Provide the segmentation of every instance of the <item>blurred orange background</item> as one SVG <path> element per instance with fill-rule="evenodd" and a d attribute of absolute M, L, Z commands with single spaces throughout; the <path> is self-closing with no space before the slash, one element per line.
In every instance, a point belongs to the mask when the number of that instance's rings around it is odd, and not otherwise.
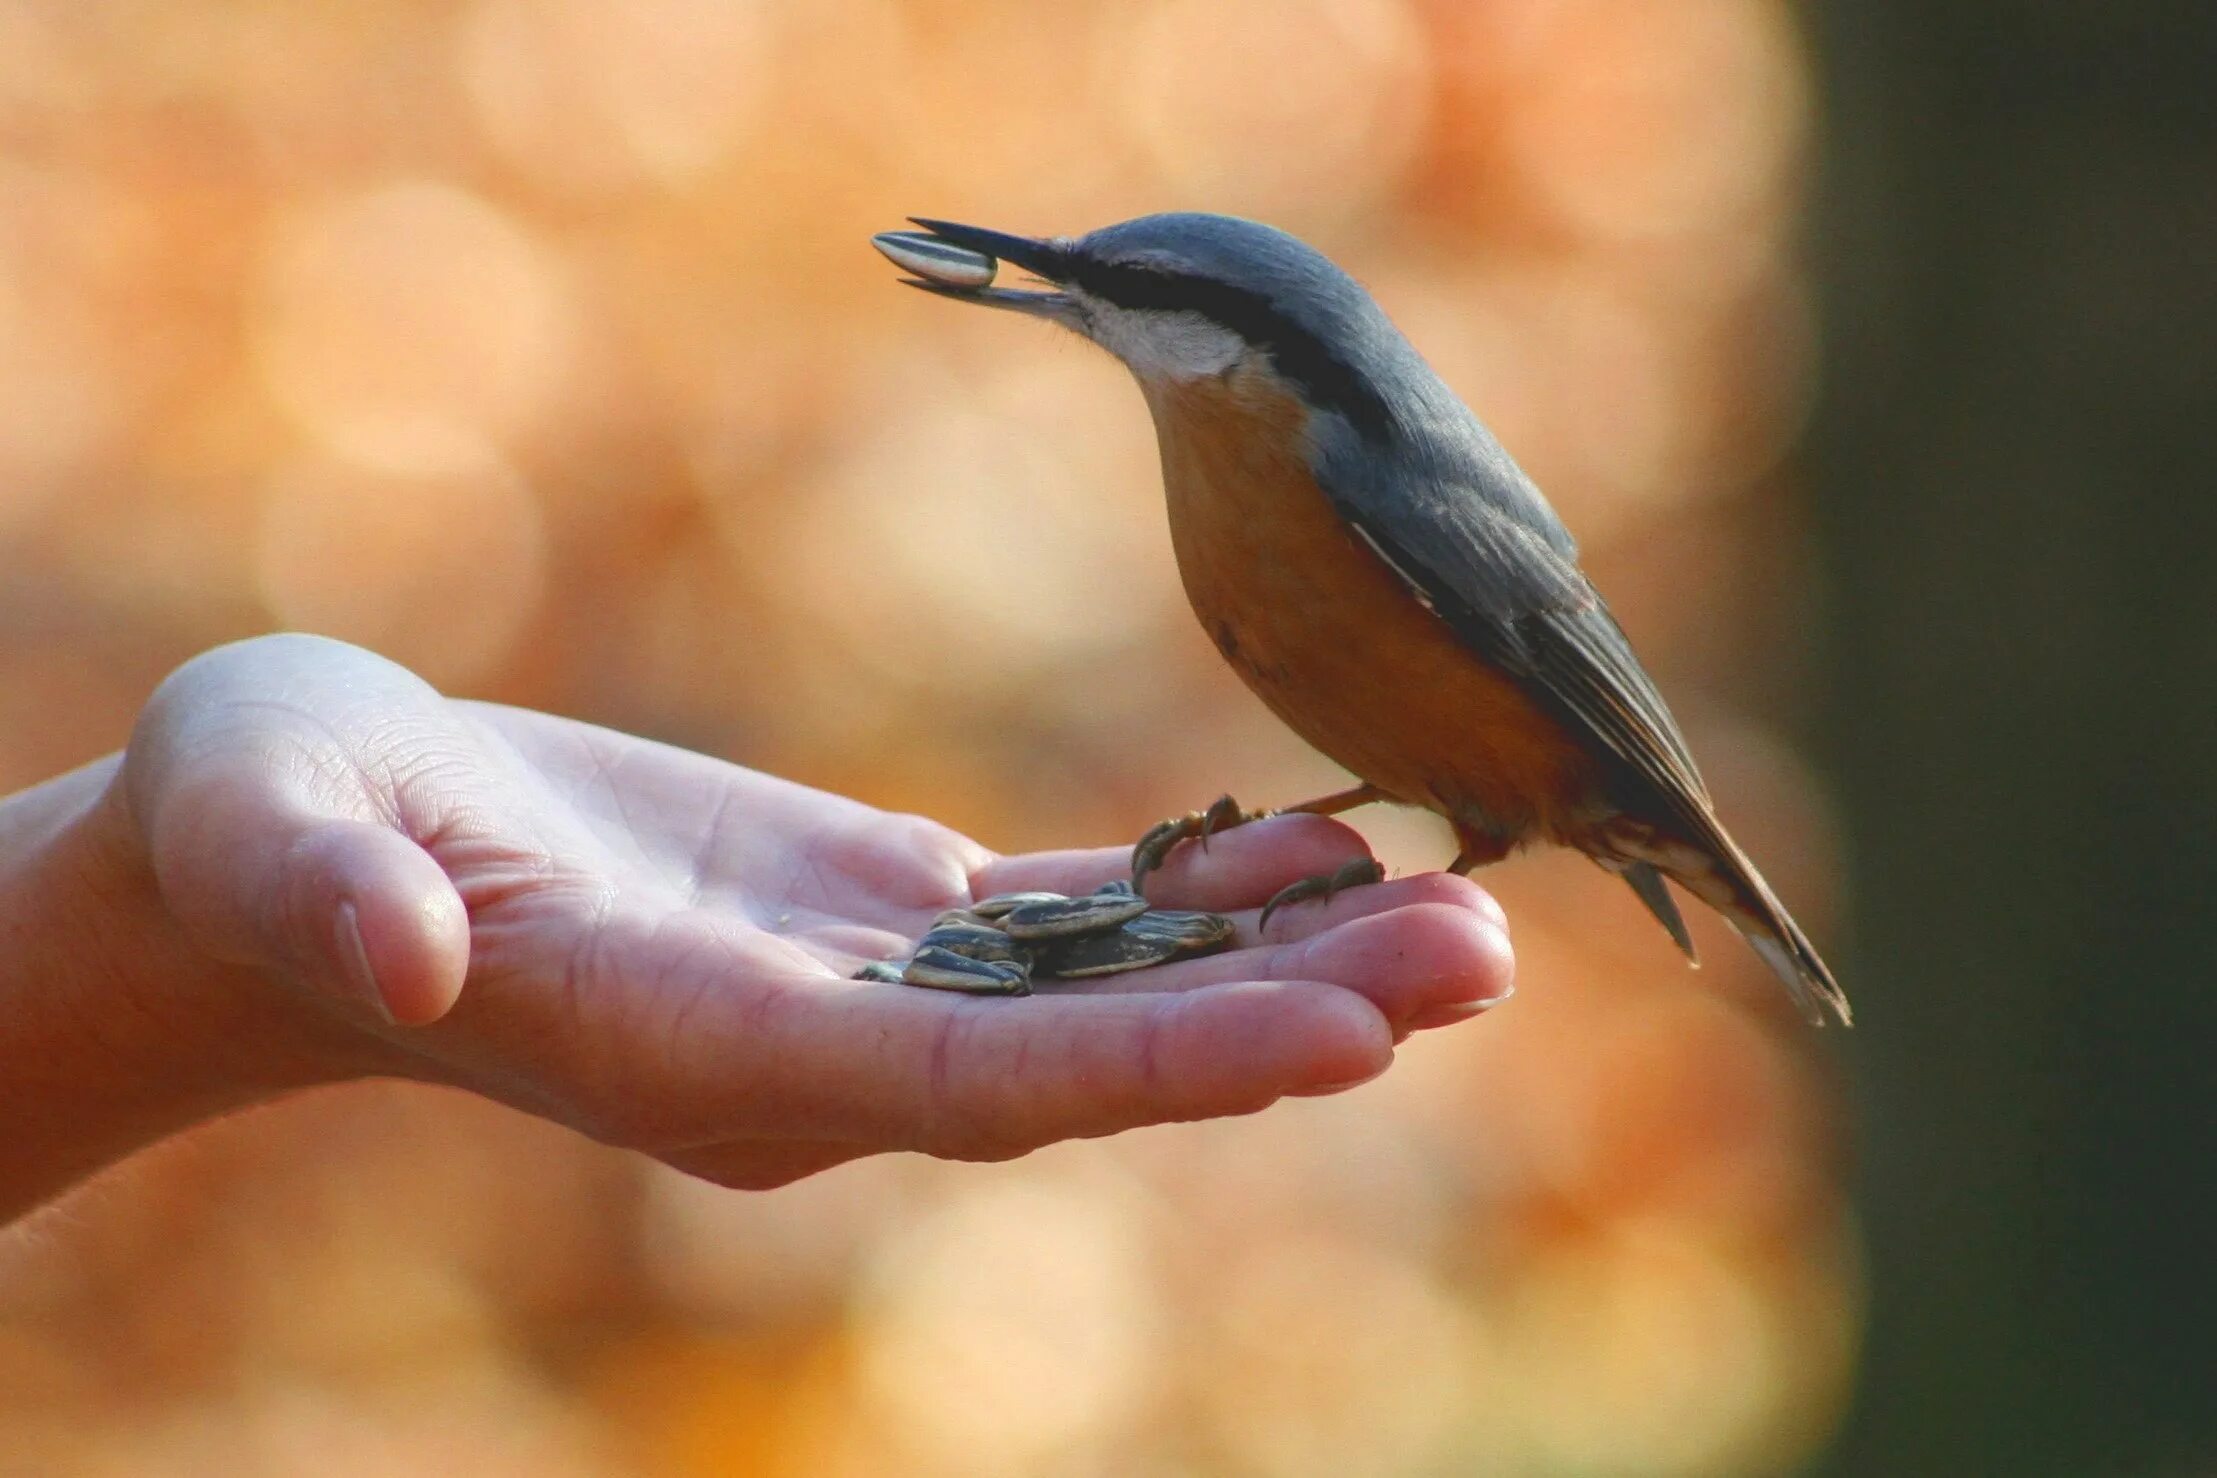
<path fill-rule="evenodd" d="M 1331 789 L 1337 776 L 1250 699 L 1191 624 L 1172 567 L 1147 416 L 1118 366 L 1070 337 L 899 291 L 866 238 L 914 213 L 1062 234 L 1169 207 L 1243 213 L 1295 230 L 1354 271 L 1550 492 L 1702 752 L 1728 818 L 1821 939 L 1839 891 L 1823 800 L 1788 743 L 1809 609 L 1791 449 L 1808 401 L 1814 333 L 1794 243 L 1811 133 L 1808 60 L 1777 0 L 1152 0 L 1010 8 L 941 0 L 507 0 L 86 6 L 0 0 L 0 792 L 113 749 L 162 673 L 213 642 L 288 627 L 360 641 L 455 692 L 554 709 L 947 820 L 1001 849 L 1118 841 L 1227 789 L 1260 805 Z M 1390 1076 L 1351 1095 L 980 1167 L 870 1162 L 764 1196 L 719 1191 L 452 1093 L 378 1085 L 319 1093 L 215 1126 L 141 1157 L 0 1245 L 0 1471 L 45 1473 L 1756 1474 L 1791 1471 L 1822 1445 L 1844 1403 L 1860 1327 L 1856 1240 L 1841 1196 L 1836 1085 L 1747 951 L 1703 919 L 1697 976 L 1611 878 L 1561 855 L 1490 873 L 1518 931 L 1520 997 L 1475 1026 L 1413 1040 Z M 1428 817 L 1353 816 L 1397 869 L 1438 867 L 1454 849 Z"/>

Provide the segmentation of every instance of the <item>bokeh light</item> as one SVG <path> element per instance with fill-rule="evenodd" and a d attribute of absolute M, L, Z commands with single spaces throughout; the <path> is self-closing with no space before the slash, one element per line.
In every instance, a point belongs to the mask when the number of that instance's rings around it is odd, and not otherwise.
<path fill-rule="evenodd" d="M 524 627 L 543 591 L 544 536 L 538 507 L 512 470 L 489 458 L 477 467 L 430 476 L 387 473 L 338 461 L 303 459 L 276 469 L 265 493 L 256 561 L 262 590 L 280 626 L 323 632 L 379 650 L 441 684 L 469 684 L 493 666 Z"/>
<path fill-rule="evenodd" d="M 897 289 L 864 240 L 912 211 L 1050 233 L 1186 206 L 1264 215 L 1354 269 L 1551 493 L 1695 738 L 1727 814 L 1807 921 L 1837 909 L 1822 796 L 1771 725 L 1794 685 L 1790 448 L 1805 410 L 1814 330 L 1792 245 L 1810 132 L 1807 68 L 1786 0 L 1324 0 L 991 7 L 968 0 L 367 0 L 345 7 L 0 6 L 0 781 L 22 786 L 115 747 L 161 673 L 210 643 L 282 626 L 368 643 L 454 691 L 556 709 L 944 818 L 1001 847 L 1119 841 L 1227 789 L 1260 805 L 1330 790 L 1340 777 L 1267 717 L 1194 629 L 1169 553 L 1147 413 L 1122 370 L 1069 338 Z M 1491 874 L 1517 926 L 1520 997 L 1476 1026 L 1411 1040 L 1394 1074 L 1351 1095 L 984 1166 L 868 1162 L 762 1197 L 721 1192 L 459 1095 L 364 1085 L 238 1118 L 141 1157 L 0 1255 L 0 1460 L 43 1472 L 719 1474 L 1750 1475 L 1792 1471 L 1825 1438 L 1855 1353 L 1860 1299 L 1828 1082 L 1758 964 L 1706 918 L 1693 976 L 1617 882 L 1577 858 L 1549 855 Z M 1439 866 L 1451 843 L 1425 816 L 1354 814 L 1396 869 Z"/>
<path fill-rule="evenodd" d="M 861 1280 L 857 1314 L 864 1420 L 875 1420 L 889 1435 L 904 1471 L 961 1474 L 1035 1474 L 1071 1451 L 1098 1451 L 1123 1433 L 1158 1377 L 1166 1356 L 1155 1282 L 1145 1264 L 1145 1200 L 1128 1188 L 1069 1179 L 1034 1184 L 1010 1175 L 991 1185 L 967 1188 L 883 1240 Z"/>
<path fill-rule="evenodd" d="M 565 316 L 555 266 L 519 226 L 483 200 L 443 183 L 407 181 L 287 212 L 273 232 L 255 324 L 260 353 L 272 391 L 310 434 L 360 460 L 422 471 L 445 471 L 479 458 L 485 443 L 513 432 L 541 406 L 565 367 Z"/>
<path fill-rule="evenodd" d="M 1228 213 L 1270 217 L 1295 209 L 1312 219 L 1365 215 L 1394 190 L 1420 142 L 1427 95 L 1421 33 L 1401 0 L 1298 0 L 1290 5 L 1244 0 L 1154 0 L 1103 58 L 1146 155 L 1174 199 L 1205 202 Z"/>
<path fill-rule="evenodd" d="M 558 186 L 584 190 L 618 188 L 638 183 L 679 184 L 710 169 L 726 156 L 761 101 L 753 73 L 763 65 L 763 10 L 711 0 L 563 0 L 526 4 L 519 0 L 477 0 L 462 23 L 457 41 L 460 72 L 486 131 L 507 161 Z"/>

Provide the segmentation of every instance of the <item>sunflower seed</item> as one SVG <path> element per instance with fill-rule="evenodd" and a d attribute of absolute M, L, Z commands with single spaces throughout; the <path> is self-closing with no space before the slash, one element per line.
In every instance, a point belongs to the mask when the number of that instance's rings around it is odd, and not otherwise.
<path fill-rule="evenodd" d="M 1029 995 L 1028 970 L 1023 964 L 972 960 L 943 948 L 931 946 L 920 949 L 904 968 L 902 978 L 909 985 L 977 994 L 1004 995 Z"/>
<path fill-rule="evenodd" d="M 1029 904 L 1067 901 L 1065 895 L 1051 892 L 1032 891 L 998 894 L 976 901 L 967 911 L 989 921 L 999 920 L 1013 909 Z"/>
<path fill-rule="evenodd" d="M 964 924 L 942 924 L 926 933 L 919 942 L 919 948 L 940 948 L 973 960 L 991 962 L 1028 962 L 1028 957 L 1022 946 L 1012 937 L 997 928 Z"/>
<path fill-rule="evenodd" d="M 1235 926 L 1228 917 L 1204 912 L 1153 911 L 1130 920 L 1116 930 L 1044 941 L 1035 947 L 1033 974 L 1040 978 L 1084 978 L 1124 972 L 1223 949 L 1233 940 Z"/>
<path fill-rule="evenodd" d="M 1213 952 L 1230 944 L 1236 931 L 1233 921 L 1223 915 L 1197 911 L 1154 910 L 1125 924 L 1124 932 L 1164 941 L 1175 946 L 1179 955 L 1195 955 Z"/>
<path fill-rule="evenodd" d="M 1180 951 L 1176 943 L 1166 938 L 1137 933 L 1126 927 L 1115 931 L 1057 939 L 1042 946 L 1035 958 L 1035 973 L 1042 978 L 1077 979 L 1104 976 L 1149 967 L 1176 958 Z"/>
<path fill-rule="evenodd" d="M 991 284 L 997 273 L 998 259 L 986 254 L 969 250 L 923 232 L 894 231 L 872 236 L 872 245 L 896 265 L 922 279 L 939 285 L 968 289 L 981 289 Z"/>
<path fill-rule="evenodd" d="M 865 964 L 850 977 L 855 980 L 876 983 L 904 983 L 904 969 L 901 963 L 889 961 L 872 961 Z"/>
<path fill-rule="evenodd" d="M 1131 895 L 1097 895 L 1025 904 L 1012 909 L 999 920 L 1000 927 L 1019 940 L 1060 938 L 1112 929 L 1149 910 L 1145 900 Z"/>

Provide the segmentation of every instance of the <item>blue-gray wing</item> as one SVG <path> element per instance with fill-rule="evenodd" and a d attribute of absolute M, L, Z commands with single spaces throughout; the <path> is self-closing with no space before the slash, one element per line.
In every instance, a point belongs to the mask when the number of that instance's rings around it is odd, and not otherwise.
<path fill-rule="evenodd" d="M 1676 880 L 1725 910 L 1814 1021 L 1850 1018 L 1837 980 L 1748 859 L 1725 833 L 1677 724 L 1603 601 L 1577 566 L 1575 546 L 1537 491 L 1489 440 L 1474 458 L 1418 473 L 1354 456 L 1336 471 L 1327 456 L 1318 481 L 1350 528 L 1475 655 L 1516 678 L 1578 738 L 1616 760 L 1608 799 L 1632 820 L 1658 827 L 1699 851 L 1703 865 L 1664 867 Z M 1630 847 L 1616 862 L 1638 895 L 1690 955 L 1691 941 L 1653 866 L 1669 858 Z"/>
<path fill-rule="evenodd" d="M 1675 721 L 1608 608 L 1576 564 L 1576 548 L 1535 491 L 1511 465 L 1413 477 L 1385 486 L 1378 471 L 1335 472 L 1328 466 L 1320 479 L 1338 514 L 1472 652 L 1519 679 L 1579 737 L 1620 761 L 1646 794 L 1623 797 L 1637 809 L 1684 822 L 1689 840 L 1706 841 L 1715 827 L 1709 794 Z"/>

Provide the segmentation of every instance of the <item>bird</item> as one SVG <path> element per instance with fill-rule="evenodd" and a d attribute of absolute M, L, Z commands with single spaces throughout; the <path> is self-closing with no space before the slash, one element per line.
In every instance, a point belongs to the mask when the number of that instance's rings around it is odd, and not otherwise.
<path fill-rule="evenodd" d="M 1670 884 L 1714 909 L 1740 932 L 1812 1023 L 1851 1021 L 1846 994 L 1809 939 L 1725 827 L 1678 724 L 1579 560 L 1577 544 L 1539 488 L 1352 275 L 1285 230 L 1231 216 L 1175 211 L 1143 216 L 1074 236 L 1027 236 L 926 217 L 877 241 L 916 288 L 949 299 L 1039 318 L 1076 332 L 1121 360 L 1138 382 L 1157 433 L 1172 544 L 1186 595 L 1217 650 L 1276 717 L 1360 782 L 1352 788 L 1269 812 L 1247 812 L 1229 797 L 1153 828 L 1134 850 L 1136 884 L 1176 846 L 1269 813 L 1335 814 L 1377 801 L 1424 808 L 1446 818 L 1459 846 L 1449 869 L 1463 875 L 1534 843 L 1572 847 L 1624 880 L 1691 963 L 1699 961 Z M 1383 879 L 1368 857 L 1282 891 L 1272 909 Z M 1029 274 L 1028 289 L 990 285 L 1000 261 Z"/>

